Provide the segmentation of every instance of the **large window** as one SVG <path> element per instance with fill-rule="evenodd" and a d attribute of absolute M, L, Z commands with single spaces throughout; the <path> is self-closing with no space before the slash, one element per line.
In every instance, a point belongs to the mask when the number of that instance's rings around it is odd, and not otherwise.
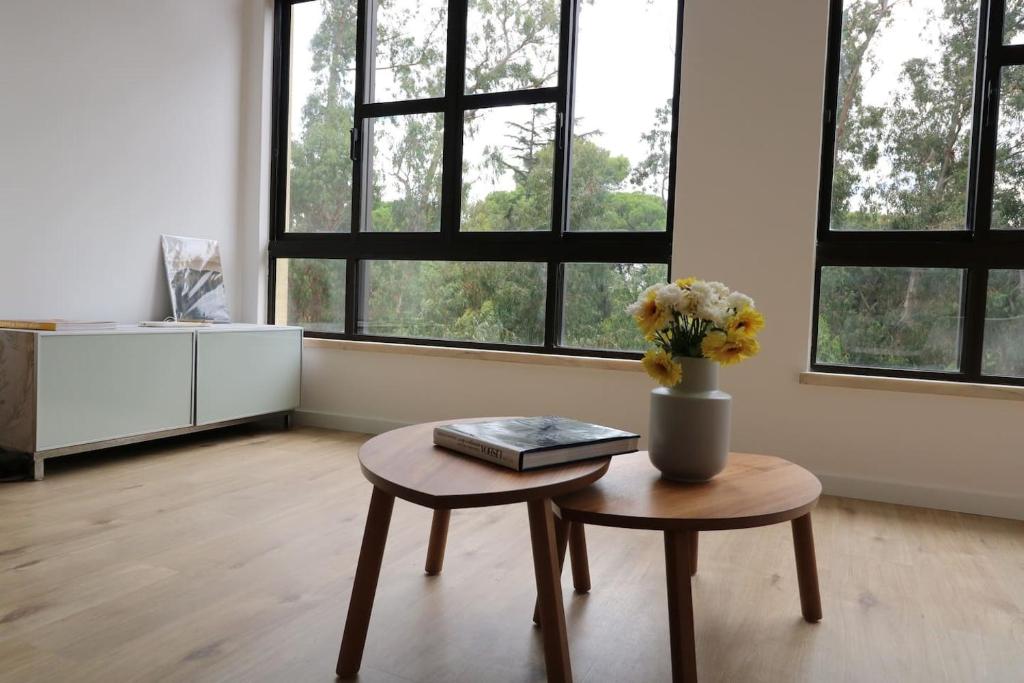
<path fill-rule="evenodd" d="M 817 237 L 817 267 L 812 366 L 815 370 L 1024 385 L 1024 3 L 1020 0 L 832 0 Z"/>
<path fill-rule="evenodd" d="M 682 2 L 669 0 L 277 0 L 276 11 L 275 90 L 270 302 L 270 320 L 304 326 L 310 336 L 454 345 L 569 354 L 633 355 L 644 343 L 624 309 L 647 285 L 667 279 L 671 249 Z"/>

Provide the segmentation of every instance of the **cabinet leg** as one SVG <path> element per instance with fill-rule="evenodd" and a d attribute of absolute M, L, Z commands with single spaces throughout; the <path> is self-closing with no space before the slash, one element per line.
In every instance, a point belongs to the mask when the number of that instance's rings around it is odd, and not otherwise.
<path fill-rule="evenodd" d="M 444 509 L 435 509 L 433 513 L 432 523 L 429 538 L 427 556 L 425 566 L 425 573 L 429 575 L 436 575 L 441 573 L 444 559 L 450 518 L 450 510 Z"/>
<path fill-rule="evenodd" d="M 33 456 L 33 480 L 40 481 L 44 479 L 44 459 L 40 458 L 37 456 Z"/>

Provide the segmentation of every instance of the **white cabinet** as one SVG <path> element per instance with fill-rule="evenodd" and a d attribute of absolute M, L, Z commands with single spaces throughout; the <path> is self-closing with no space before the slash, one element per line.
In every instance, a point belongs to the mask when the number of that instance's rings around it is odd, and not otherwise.
<path fill-rule="evenodd" d="M 196 332 L 196 378 L 195 421 L 197 425 L 205 425 L 252 415 L 266 414 L 291 410 L 298 405 L 301 368 L 301 330 L 297 328 L 270 329 L 242 331 L 223 331 L 216 328 L 207 328 Z"/>
<path fill-rule="evenodd" d="M 299 406 L 302 336 L 301 328 L 233 324 L 198 328 L 140 328 L 134 326 L 99 332 L 47 332 L 0 330 L 0 448 L 34 454 L 36 479 L 43 476 L 43 460 L 52 457 L 201 430 L 277 414 L 286 415 Z"/>
<path fill-rule="evenodd" d="M 35 452 L 192 426 L 193 346 L 194 334 L 187 332 L 150 334 L 40 335 L 37 342 L 37 419 Z"/>

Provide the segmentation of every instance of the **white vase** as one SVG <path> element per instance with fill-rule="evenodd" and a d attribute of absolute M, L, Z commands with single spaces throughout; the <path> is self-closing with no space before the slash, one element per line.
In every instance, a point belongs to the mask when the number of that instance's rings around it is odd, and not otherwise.
<path fill-rule="evenodd" d="M 728 457 L 732 397 L 718 388 L 718 363 L 702 358 L 676 357 L 676 361 L 682 366 L 683 374 L 681 381 L 672 388 L 660 387 L 652 390 L 651 395 L 649 442 L 649 457 L 654 466 L 661 471 L 664 478 L 683 482 L 699 482 L 708 481 L 724 469 Z"/>

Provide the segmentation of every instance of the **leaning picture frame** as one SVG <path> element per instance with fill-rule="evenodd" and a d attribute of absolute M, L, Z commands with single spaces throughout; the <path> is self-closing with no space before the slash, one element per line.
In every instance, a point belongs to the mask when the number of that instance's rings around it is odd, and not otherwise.
<path fill-rule="evenodd" d="M 174 321 L 185 322 L 230 322 L 219 243 L 215 240 L 167 235 L 161 235 L 161 241 Z"/>

